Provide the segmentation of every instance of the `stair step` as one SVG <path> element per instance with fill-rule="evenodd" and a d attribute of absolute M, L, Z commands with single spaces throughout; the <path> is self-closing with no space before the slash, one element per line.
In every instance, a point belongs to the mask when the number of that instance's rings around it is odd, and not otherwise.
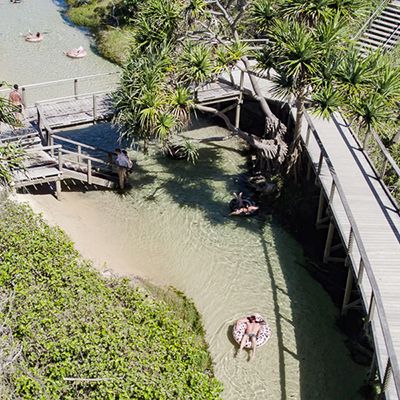
<path fill-rule="evenodd" d="M 361 40 L 361 42 L 368 43 L 372 44 L 375 48 L 377 48 L 381 46 L 384 42 L 375 40 L 371 38 L 367 37 L 362 37 Z"/>
<path fill-rule="evenodd" d="M 386 41 L 389 36 L 378 36 L 375 34 L 371 32 L 366 32 L 364 38 L 368 38 L 380 43 L 384 43 Z"/>
<path fill-rule="evenodd" d="M 399 19 L 395 18 L 392 18 L 392 17 L 385 14 L 380 14 L 377 20 L 383 20 L 389 24 L 390 24 L 394 26 L 400 25 L 398 24 L 400 23 Z"/>
<path fill-rule="evenodd" d="M 397 28 L 395 27 L 386 25 L 385 23 L 381 21 L 375 20 L 368 30 L 370 29 L 374 29 L 379 30 L 383 32 L 386 32 L 390 34 Z"/>
<path fill-rule="evenodd" d="M 400 9 L 398 8 L 386 8 L 386 9 L 382 11 L 381 15 L 386 15 L 394 19 L 398 19 L 400 15 Z"/>
<path fill-rule="evenodd" d="M 386 32 L 379 30 L 374 29 L 370 29 L 364 33 L 368 36 L 372 35 L 378 37 L 383 39 L 381 40 L 385 40 L 393 33 L 391 32 Z"/>

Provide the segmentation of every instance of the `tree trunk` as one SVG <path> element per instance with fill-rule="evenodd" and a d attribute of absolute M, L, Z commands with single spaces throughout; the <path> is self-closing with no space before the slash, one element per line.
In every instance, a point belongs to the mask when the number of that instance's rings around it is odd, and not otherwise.
<path fill-rule="evenodd" d="M 242 57 L 242 61 L 245 67 L 246 72 L 248 75 L 254 92 L 262 110 L 266 117 L 266 128 L 269 134 L 273 137 L 279 134 L 284 135 L 286 132 L 286 127 L 273 113 L 270 108 L 259 86 L 255 76 L 250 73 L 251 69 L 249 61 L 247 57 Z"/>
<path fill-rule="evenodd" d="M 294 143 L 298 143 L 300 141 L 302 128 L 305 105 L 304 98 L 301 94 L 296 100 L 296 120 L 294 136 Z"/>

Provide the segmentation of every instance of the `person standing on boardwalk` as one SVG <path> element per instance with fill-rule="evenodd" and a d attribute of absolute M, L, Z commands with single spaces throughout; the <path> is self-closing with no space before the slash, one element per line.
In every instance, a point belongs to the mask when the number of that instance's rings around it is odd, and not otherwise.
<path fill-rule="evenodd" d="M 19 85 L 15 84 L 12 91 L 10 92 L 9 97 L 9 101 L 16 107 L 18 111 L 15 112 L 15 116 L 19 121 L 22 119 L 23 115 L 23 106 L 24 108 L 22 97 L 19 91 Z"/>
<path fill-rule="evenodd" d="M 129 167 L 129 160 L 127 156 L 121 151 L 122 150 L 118 148 L 114 150 L 117 155 L 116 162 L 119 181 L 119 188 L 123 190 L 125 186 L 127 179 L 127 174 Z"/>

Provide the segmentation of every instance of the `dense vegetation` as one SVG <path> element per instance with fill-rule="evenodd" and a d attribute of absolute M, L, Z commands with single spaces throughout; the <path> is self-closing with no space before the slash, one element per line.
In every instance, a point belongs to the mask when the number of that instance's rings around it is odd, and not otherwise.
<path fill-rule="evenodd" d="M 222 388 L 213 376 L 210 358 L 204 341 L 202 327 L 191 303 L 175 294 L 136 287 L 129 279 L 103 279 L 86 261 L 82 260 L 70 241 L 60 229 L 50 227 L 28 207 L 10 203 L 2 204 L 0 214 L 0 317 L 1 321 L 0 360 L 0 398 L 5 400 L 13 398 L 32 399 L 197 399 L 217 399 Z"/>
<path fill-rule="evenodd" d="M 229 129 L 243 138 L 256 150 L 261 170 L 270 175 L 290 170 L 297 159 L 301 149 L 298 142 L 304 108 L 314 109 L 327 119 L 333 111 L 340 109 L 363 132 L 373 129 L 383 136 L 388 146 L 392 146 L 398 125 L 397 106 L 399 99 L 399 68 L 393 67 L 388 57 L 377 54 L 364 59 L 350 40 L 380 2 L 361 0 L 352 1 L 334 0 L 313 1 L 301 0 L 278 1 L 264 0 L 209 1 L 205 0 L 146 0 L 139 2 L 135 0 L 91 0 L 85 1 L 71 0 L 70 16 L 79 15 L 82 24 L 85 12 L 100 31 L 108 27 L 130 30 L 129 40 L 130 48 L 125 62 L 121 89 L 117 94 L 118 121 L 122 135 L 144 139 L 146 150 L 146 140 L 156 138 L 165 144 L 170 135 L 180 131 L 186 124 L 192 107 L 223 117 L 215 108 L 193 104 L 192 94 L 201 85 L 212 80 L 223 71 L 229 71 L 241 60 L 247 73 L 251 70 L 247 58 L 250 54 L 258 60 L 258 70 L 269 71 L 272 67 L 276 74 L 273 78 L 276 94 L 285 102 L 295 104 L 297 109 L 296 130 L 293 138 L 287 133 L 287 128 L 271 110 L 253 83 L 253 90 L 257 93 L 260 105 L 266 117 L 265 130 L 258 138 L 236 129 L 225 119 Z M 252 53 L 242 39 L 261 38 L 270 40 L 261 50 Z"/>

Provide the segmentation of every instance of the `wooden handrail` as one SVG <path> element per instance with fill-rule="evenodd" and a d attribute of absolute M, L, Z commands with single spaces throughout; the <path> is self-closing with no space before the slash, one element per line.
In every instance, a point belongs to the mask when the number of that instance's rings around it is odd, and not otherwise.
<path fill-rule="evenodd" d="M 53 81 L 48 81 L 39 83 L 23 85 L 20 85 L 20 89 L 25 88 L 25 89 L 30 88 L 45 87 L 50 86 L 61 83 L 70 82 L 74 83 L 76 81 L 88 80 L 94 78 L 103 77 L 113 75 L 119 75 L 120 73 L 119 71 L 116 71 L 112 72 L 97 74 L 83 76 L 71 78 L 62 79 Z M 6 89 L 0 89 L 0 93 L 2 92 L 6 92 L 12 89 L 8 88 Z"/>
<path fill-rule="evenodd" d="M 81 159 L 90 160 L 97 163 L 103 164 L 108 166 L 112 166 L 113 164 L 97 158 L 81 153 L 77 153 L 77 152 L 65 149 L 60 145 L 60 151 L 65 154 L 69 154 L 79 156 Z M 68 160 L 69 161 L 73 162 L 74 161 Z"/>
<path fill-rule="evenodd" d="M 85 93 L 77 95 L 73 95 L 55 98 L 46 100 L 42 100 L 35 102 L 35 106 L 36 105 L 55 103 L 63 102 L 70 99 L 76 99 L 88 97 L 93 97 L 93 95 L 106 94 L 111 92 L 104 90 L 103 91 L 99 91 L 95 92 Z"/>
<path fill-rule="evenodd" d="M 321 153 L 327 165 L 341 202 L 349 222 L 351 231 L 358 248 L 361 259 L 370 284 L 383 336 L 387 353 L 388 361 L 391 367 L 394 384 L 398 396 L 400 399 L 400 373 L 399 366 L 388 324 L 379 287 L 374 275 L 373 270 L 364 247 L 359 230 L 352 212 L 349 205 L 343 188 L 339 180 L 334 167 L 311 119 L 306 111 L 304 114 L 308 125 L 319 147 Z M 353 264 L 353 269 L 356 274 L 356 272 Z M 384 374 L 386 371 L 380 371 Z"/>
<path fill-rule="evenodd" d="M 57 139 L 57 140 L 66 142 L 67 143 L 73 144 L 77 146 L 81 146 L 81 148 L 85 148 L 91 150 L 99 151 L 104 153 L 108 155 L 113 155 L 114 153 L 107 150 L 89 145 L 69 139 L 65 138 L 55 134 L 52 134 L 53 138 Z"/>

